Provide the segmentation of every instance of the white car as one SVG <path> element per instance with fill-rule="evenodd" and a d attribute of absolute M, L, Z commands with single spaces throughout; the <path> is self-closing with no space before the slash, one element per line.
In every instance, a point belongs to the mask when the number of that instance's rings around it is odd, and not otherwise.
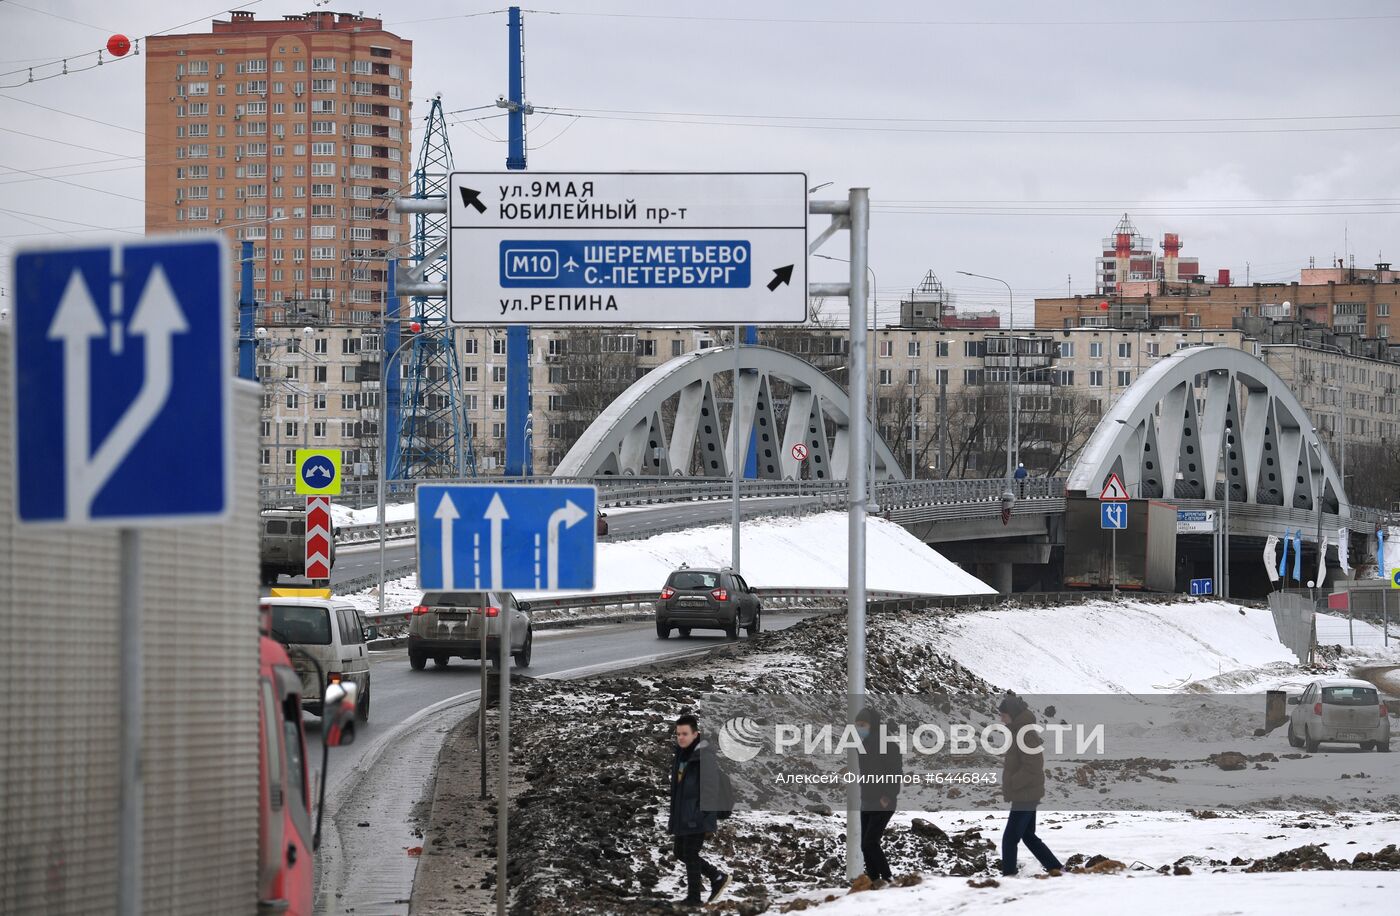
<path fill-rule="evenodd" d="M 356 714 L 360 721 L 367 721 L 370 701 L 370 671 L 363 620 L 354 606 L 339 600 L 303 597 L 264 598 L 262 603 L 270 609 L 271 636 L 288 647 L 290 658 L 303 683 L 302 707 L 319 716 L 322 710 L 324 689 L 332 683 L 353 683 L 356 688 Z"/>
<path fill-rule="evenodd" d="M 1311 682 L 1300 696 L 1289 698 L 1287 702 L 1292 708 L 1289 715 L 1288 739 L 1291 746 L 1304 748 L 1311 753 L 1317 751 L 1320 743 L 1356 743 L 1364 750 L 1390 751 L 1390 726 L 1387 709 L 1374 685 L 1364 680 L 1345 678 L 1323 678 Z"/>

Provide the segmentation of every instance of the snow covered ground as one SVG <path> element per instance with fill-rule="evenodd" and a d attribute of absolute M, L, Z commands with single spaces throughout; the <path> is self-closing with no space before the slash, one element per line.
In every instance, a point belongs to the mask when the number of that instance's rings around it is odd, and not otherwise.
<path fill-rule="evenodd" d="M 760 591 L 764 586 L 844 587 L 846 583 L 847 518 L 844 513 L 834 512 L 796 518 L 772 518 L 744 522 L 742 556 L 745 579 Z M 662 534 L 640 540 L 598 543 L 596 593 L 660 590 L 670 572 L 683 563 L 696 567 L 729 565 L 731 555 L 729 526 L 720 525 Z M 871 519 L 867 529 L 867 584 L 870 589 L 929 594 L 994 594 L 990 587 L 922 543 L 898 525 L 882 519 Z M 413 575 L 386 584 L 386 609 L 402 613 L 412 607 L 421 594 Z M 364 611 L 377 610 L 377 596 L 373 588 L 347 597 Z M 517 596 L 528 600 L 540 593 L 520 591 Z"/>
<path fill-rule="evenodd" d="M 1270 774 L 1226 773 L 1213 767 L 1172 770 L 1184 791 L 1203 780 L 1258 779 L 1277 801 L 1304 794 L 1320 768 L 1348 763 L 1355 792 L 1379 792 L 1376 805 L 1352 805 L 1350 810 L 1233 811 L 1224 806 L 1205 811 L 1041 811 L 1037 831 L 1059 857 L 1103 855 L 1128 866 L 1119 874 L 1073 874 L 1036 881 L 1041 871 L 1023 847 L 1020 854 L 1021 876 L 978 888 L 966 878 L 925 873 L 917 885 L 849 893 L 845 886 L 796 894 L 825 914 L 1005 913 L 1009 910 L 1078 916 L 1088 913 L 1205 914 L 1320 912 L 1343 906 L 1392 909 L 1400 886 L 1400 871 L 1291 870 L 1252 874 L 1230 860 L 1254 860 L 1315 844 L 1334 861 L 1377 852 L 1400 838 L 1400 812 L 1394 804 L 1392 756 L 1324 748 L 1322 755 L 1269 762 Z M 1343 674 L 1372 665 L 1400 664 L 1400 648 L 1360 647 L 1316 670 L 1304 670 L 1277 640 L 1270 612 L 1216 601 L 1194 600 L 1162 605 L 1127 599 L 1118 602 L 1092 601 L 1076 607 L 986 610 L 913 626 L 906 638 L 927 644 L 993 684 L 1027 693 L 1258 693 L 1276 687 L 1296 689 L 1321 672 Z M 952 835 L 974 828 L 998 843 L 1006 814 L 997 812 L 900 812 L 891 828 L 897 830 L 920 816 Z M 1289 750 L 1278 732 L 1232 742 L 1249 755 L 1266 749 L 1280 756 Z M 1191 874 L 1162 875 L 1156 869 L 1181 862 Z"/>
<path fill-rule="evenodd" d="M 1099 914 L 1136 914 L 1140 916 L 1232 916 L 1236 914 L 1315 914 L 1341 910 L 1392 912 L 1400 879 L 1396 872 L 1333 872 L 1299 871 L 1280 873 L 1195 874 L 1175 878 L 1154 873 L 1119 875 L 1072 875 L 1039 881 L 1026 878 L 1000 880 L 998 886 L 974 890 L 964 878 L 936 877 L 910 888 L 890 888 L 845 896 L 814 911 L 826 916 L 879 913 L 883 916 L 922 916 L 933 913 L 955 913 L 964 916 L 986 913 L 1033 912 L 1039 916 L 1095 916 Z"/>

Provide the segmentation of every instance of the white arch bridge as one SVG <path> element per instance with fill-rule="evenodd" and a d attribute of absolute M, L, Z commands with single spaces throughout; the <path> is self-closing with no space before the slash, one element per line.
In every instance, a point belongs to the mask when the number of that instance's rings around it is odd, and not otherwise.
<path fill-rule="evenodd" d="M 1325 528 L 1353 522 L 1359 531 L 1367 527 L 1349 503 L 1341 477 L 1307 413 L 1287 384 L 1262 361 L 1243 351 L 1222 345 L 1183 349 L 1157 362 L 1123 393 L 1092 434 L 1067 481 L 1066 490 L 1096 497 L 1112 472 L 1118 474 L 1132 496 L 1206 505 L 1229 499 L 1232 512 L 1239 512 L 1244 532 L 1232 522 L 1234 533 L 1266 533 L 1278 524 L 1311 529 L 1321 509 Z"/>
<path fill-rule="evenodd" d="M 705 349 L 673 359 L 639 379 L 602 412 L 570 449 L 554 473 L 559 477 L 594 477 L 614 475 L 728 477 L 737 434 L 740 459 L 746 461 L 752 436 L 757 458 L 757 478 L 769 480 L 796 479 L 801 473 L 801 462 L 791 454 L 798 443 L 806 448 L 811 480 L 845 480 L 851 467 L 850 432 L 850 401 L 847 392 L 813 365 L 789 353 L 762 346 L 739 346 L 737 396 L 733 396 L 734 346 Z M 903 473 L 889 447 L 877 436 L 874 443 L 876 479 L 903 479 Z M 720 408 L 725 400 L 731 404 L 723 417 Z"/>

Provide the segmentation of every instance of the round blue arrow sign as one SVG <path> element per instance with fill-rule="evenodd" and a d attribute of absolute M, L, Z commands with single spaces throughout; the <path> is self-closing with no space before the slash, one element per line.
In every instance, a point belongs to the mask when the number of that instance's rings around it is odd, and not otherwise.
<path fill-rule="evenodd" d="M 337 472 L 335 463 L 325 456 L 318 455 L 312 457 L 305 461 L 301 469 L 302 478 L 308 486 L 320 489 L 330 486 L 334 482 Z"/>

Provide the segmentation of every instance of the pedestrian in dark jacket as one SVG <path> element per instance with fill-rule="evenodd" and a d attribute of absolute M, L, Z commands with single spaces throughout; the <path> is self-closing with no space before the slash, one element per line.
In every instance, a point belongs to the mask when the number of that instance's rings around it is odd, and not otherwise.
<path fill-rule="evenodd" d="M 892 879 L 890 866 L 881 846 L 883 834 L 895 812 L 903 774 L 902 755 L 897 743 L 882 741 L 880 715 L 873 707 L 867 707 L 858 714 L 854 722 L 862 747 L 859 758 L 861 808 L 860 839 L 865 873 L 872 881 Z"/>
<path fill-rule="evenodd" d="M 695 716 L 687 714 L 679 717 L 674 724 L 675 751 L 670 772 L 670 808 L 667 829 L 674 837 L 674 853 L 685 866 L 687 875 L 687 895 L 683 903 L 696 905 L 717 900 L 729 882 L 728 875 L 700 856 L 706 837 L 717 830 L 717 812 L 704 810 L 702 802 L 713 804 L 720 796 L 719 764 L 713 746 L 699 734 L 698 721 Z M 707 899 L 702 899 L 702 877 L 710 882 L 710 892 Z"/>
<path fill-rule="evenodd" d="M 1002 874 L 1009 877 L 1017 874 L 1017 851 L 1022 841 L 1045 869 L 1057 876 L 1063 866 L 1035 832 L 1036 810 L 1045 793 L 1045 779 L 1043 743 L 1035 724 L 1035 716 L 1023 699 L 1009 692 L 998 707 L 1001 720 L 1011 733 L 1012 741 L 1005 755 L 1002 776 L 1002 790 L 1005 799 L 1012 804 L 1002 842 Z"/>

